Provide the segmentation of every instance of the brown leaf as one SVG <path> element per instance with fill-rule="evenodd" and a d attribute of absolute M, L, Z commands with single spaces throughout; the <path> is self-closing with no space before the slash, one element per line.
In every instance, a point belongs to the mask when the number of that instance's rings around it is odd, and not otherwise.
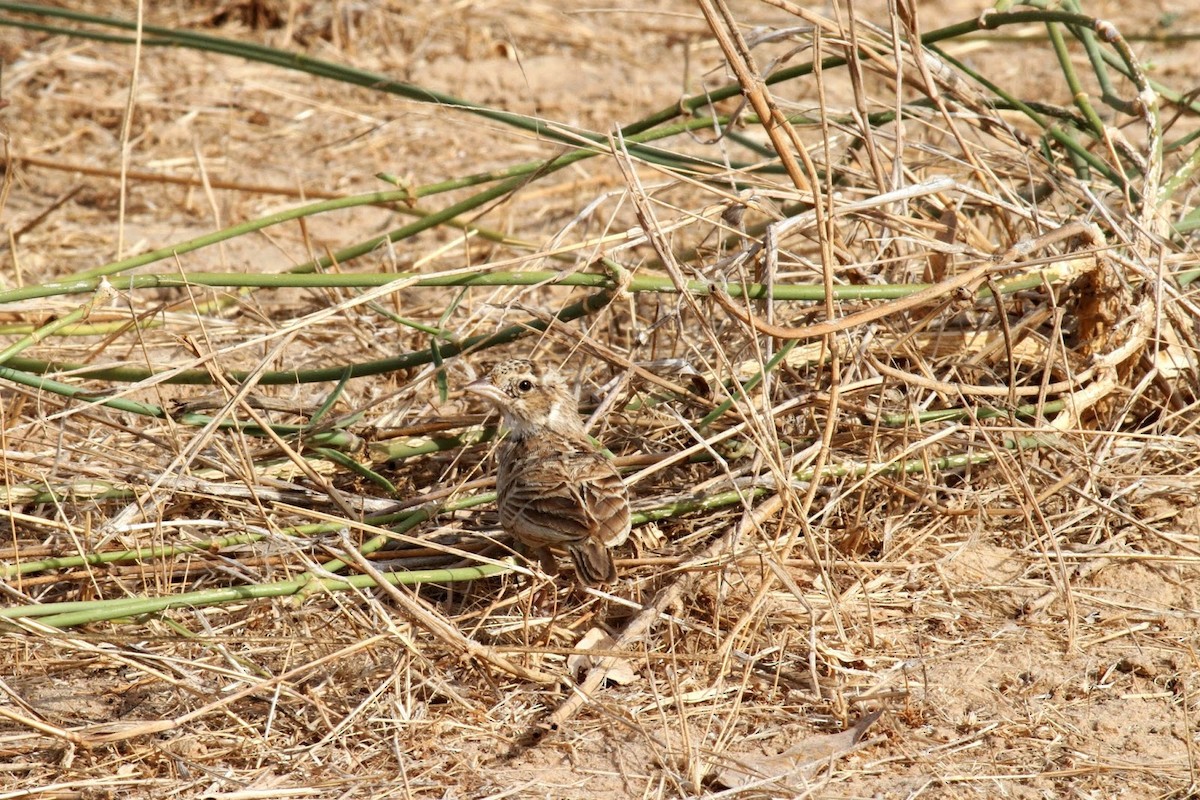
<path fill-rule="evenodd" d="M 851 752 L 860 741 L 865 733 L 882 715 L 882 711 L 875 711 L 862 717 L 848 730 L 838 733 L 810 737 L 773 756 L 738 756 L 734 751 L 725 751 L 734 763 L 720 771 L 716 776 L 715 781 L 729 789 L 738 789 L 763 784 L 786 785 L 786 779 L 803 776 L 836 757 Z"/>

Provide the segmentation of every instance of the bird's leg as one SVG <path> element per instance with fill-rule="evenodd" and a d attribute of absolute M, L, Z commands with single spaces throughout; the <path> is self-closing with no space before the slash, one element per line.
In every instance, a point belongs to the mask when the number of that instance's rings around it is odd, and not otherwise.
<path fill-rule="evenodd" d="M 533 549 L 538 558 L 542 570 L 548 577 L 555 578 L 559 573 L 559 567 L 557 559 L 548 546 L 538 546 Z"/>
<path fill-rule="evenodd" d="M 548 579 L 541 586 L 534 589 L 531 601 L 531 607 L 540 611 L 545 609 L 548 605 L 552 607 L 556 606 L 555 600 L 557 593 L 557 582 L 556 578 L 559 573 L 558 561 L 547 546 L 532 545 L 516 540 L 514 544 L 516 550 L 530 565 L 536 559 L 541 571 Z M 535 569 L 531 579 L 535 584 L 541 580 Z M 548 598 L 551 602 L 547 603 Z"/>
<path fill-rule="evenodd" d="M 552 614 L 557 614 L 557 590 L 558 586 L 557 577 L 559 570 L 558 562 L 548 546 L 536 546 L 532 548 L 537 555 L 541 569 L 548 578 L 545 584 L 536 591 L 532 601 L 533 607 L 545 610 L 549 609 Z"/>

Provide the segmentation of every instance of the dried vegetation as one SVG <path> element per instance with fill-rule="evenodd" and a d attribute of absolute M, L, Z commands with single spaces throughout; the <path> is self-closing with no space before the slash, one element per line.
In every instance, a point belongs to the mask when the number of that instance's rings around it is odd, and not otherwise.
<path fill-rule="evenodd" d="M 1113 67 L 1106 101 L 1081 40 L 1121 61 L 1123 43 L 1058 24 L 1064 52 L 1099 111 L 1073 101 L 1045 26 L 993 17 L 1020 40 L 955 36 L 926 51 L 902 42 L 979 12 L 963 3 L 891 18 L 876 6 L 822 13 L 786 5 L 661 2 L 639 13 L 500 1 L 471 5 L 226 3 L 147 8 L 147 23 L 305 52 L 545 122 L 536 132 L 449 102 L 430 104 L 230 55 L 147 43 L 134 70 L 133 46 L 10 28 L 2 47 L 5 132 L 0 352 L 0 519 L 0 796 L 77 797 L 759 797 L 1185 797 L 1196 790 L 1200 520 L 1195 237 L 1189 231 L 1197 108 Z M 595 435 L 616 455 L 634 495 L 637 525 L 609 591 L 581 591 L 514 561 L 491 513 L 491 420 L 460 389 L 482 367 L 516 352 L 552 361 L 573 376 Z M 195 238 L 312 203 L 388 190 L 373 173 L 390 172 L 402 190 L 187 246 Z M 1165 51 L 1156 77 L 1177 88 L 1183 81 Z M 976 70 L 1009 94 L 1006 101 L 965 70 Z M 490 181 L 442 184 L 495 170 Z M 1122 34 L 1151 24 L 1120 19 Z"/>

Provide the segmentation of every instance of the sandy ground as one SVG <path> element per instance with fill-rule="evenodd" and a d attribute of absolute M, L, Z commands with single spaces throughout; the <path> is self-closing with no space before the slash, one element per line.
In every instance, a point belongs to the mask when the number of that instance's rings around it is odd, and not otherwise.
<path fill-rule="evenodd" d="M 898 515 L 865 534 L 873 544 L 819 569 L 797 557 L 789 582 L 766 583 L 762 572 L 744 565 L 672 606 L 675 618 L 721 629 L 713 642 L 684 624 L 659 627 L 630 685 L 607 685 L 592 705 L 539 746 L 512 751 L 514 740 L 564 698 L 560 689 L 502 679 L 423 638 L 382 595 L 319 599 L 298 608 L 277 600 L 178 614 L 170 625 L 150 620 L 95 625 L 60 635 L 4 632 L 0 698 L 0 732 L 0 797 L 685 797 L 720 793 L 719 770 L 801 748 L 773 766 L 791 773 L 785 787 L 731 790 L 720 796 L 1102 798 L 1192 797 L 1196 791 L 1200 515 L 1186 446 L 1173 473 L 1123 441 L 1081 491 L 1044 491 L 1054 480 L 964 473 L 933 502 L 954 505 L 977 488 L 992 516 L 951 516 L 910 525 Z M 39 284 L 316 200 L 389 189 L 378 172 L 414 187 L 553 156 L 563 145 L 461 112 L 216 54 L 146 46 L 135 69 L 131 47 L 4 28 L 1 126 L 10 163 L 1 211 L 3 288 Z M 147 8 L 145 21 L 282 47 L 394 77 L 483 105 L 605 133 L 730 79 L 696 6 L 670 0 L 613 8 L 584 3 L 379 3 L 175 3 Z M 48 421 L 35 398 L 5 386 L 7 481 L 23 485 L 68 474 L 105 481 L 172 458 L 169 448 L 91 433 L 86 414 Z M 199 327 L 181 317 L 145 350 L 136 338 L 63 340 L 34 354 L 79 363 L 169 364 L 276 329 L 276 322 L 337 305 L 349 292 L 292 290 L 244 296 Z M 399 226 L 408 218 L 394 207 L 358 208 L 279 226 L 185 255 L 152 270 L 277 272 Z M 619 231 L 634 222 L 628 207 L 585 216 L 586 205 L 624 187 L 612 165 L 577 168 L 478 214 L 479 224 L 547 250 L 564 231 Z M 549 665 L 591 624 L 622 618 L 621 606 L 594 601 L 545 626 L 523 583 L 509 579 L 434 601 L 468 631 L 512 644 L 480 607 L 518 603 L 508 610 Z M 411 333 L 355 307 L 308 329 L 319 350 L 294 349 L 274 361 L 290 366 L 380 358 L 408 347 Z M 14 503 L 10 498 L 5 564 L 55 551 L 117 510 L 103 504 Z M 1070 100 L 1048 50 L 1016 39 L 949 48 L 1008 89 L 1066 104 Z M 414 407 L 425 417 L 470 411 L 455 394 L 443 401 L 426 373 L 412 385 L 400 374 L 350 382 L 346 404 L 367 410 L 366 428 L 395 426 Z M 442 230 L 380 250 L 345 267 L 349 271 L 450 269 L 508 253 Z M 1200 33 L 1200 10 L 1179 2 L 1089 4 L 1086 10 L 1139 34 Z M 1196 43 L 1136 41 L 1155 78 L 1187 91 L 1200 81 Z M 38 719 L 54 730 L 166 719 L 179 722 L 169 731 L 88 747 L 31 726 Z M 66 313 L 79 301 L 62 297 L 0 306 L 0 324 Z M 733 5 L 747 33 L 799 24 L 785 11 L 747 2 Z M 923 29 L 975 16 L 984 5 L 955 0 L 919 4 Z M 167 591 L 186 576 L 130 566 L 117 575 L 130 592 Z M 435 323 L 442 296 L 429 290 L 389 301 L 393 313 Z M 258 679 L 300 672 L 193 722 L 185 715 Z M 1111 508 L 1088 536 L 1064 542 L 1053 535 L 1061 521 L 1093 513 L 1110 497 Z M 21 604 L 53 587 L 53 575 L 8 582 L 5 602 Z M 141 386 L 135 397 L 163 403 L 208 392 L 197 386 Z M 314 406 L 331 387 L 279 387 L 272 396 Z M 643 530 L 648 552 L 686 531 L 666 523 Z M 1028 465 L 1030 476 L 1074 470 L 1048 454 Z M 628 598 L 644 603 L 657 587 L 647 566 Z M 266 347 L 228 354 L 225 367 L 257 365 Z M 392 476 L 403 492 L 428 480 L 415 468 Z M 843 732 L 875 710 L 883 711 L 854 743 Z M 854 3 L 860 16 L 886 24 L 882 3 Z M 436 209 L 469 195 L 461 190 L 419 201 Z M 698 480 L 682 470 L 662 478 L 683 492 Z M 816 97 L 793 85 L 788 102 L 810 108 Z M 503 307 L 464 334 L 498 327 Z M 164 290 L 157 300 L 183 313 L 180 295 Z M 700 137 L 677 149 L 715 154 Z M 22 522 L 24 515 L 54 520 L 50 529 Z M 800 58 L 779 44 L 762 55 Z"/>

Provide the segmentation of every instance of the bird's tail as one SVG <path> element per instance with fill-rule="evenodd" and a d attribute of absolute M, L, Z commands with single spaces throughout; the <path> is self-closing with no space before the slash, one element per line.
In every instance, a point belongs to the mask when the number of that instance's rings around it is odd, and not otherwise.
<path fill-rule="evenodd" d="M 589 586 L 594 586 L 611 583 L 616 580 L 616 569 L 611 554 L 606 546 L 595 540 L 590 539 L 584 542 L 571 544 L 568 548 L 579 581 Z"/>

